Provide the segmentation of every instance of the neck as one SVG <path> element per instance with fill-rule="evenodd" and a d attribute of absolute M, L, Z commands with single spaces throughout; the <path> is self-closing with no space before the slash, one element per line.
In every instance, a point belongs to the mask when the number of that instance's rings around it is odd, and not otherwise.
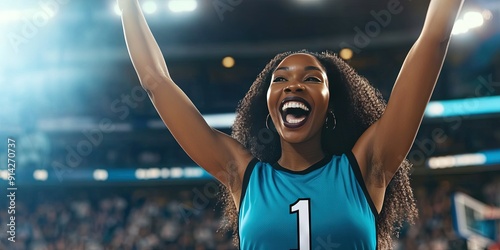
<path fill-rule="evenodd" d="M 299 143 L 289 143 L 281 139 L 281 156 L 278 162 L 282 167 L 289 169 L 293 171 L 300 171 L 304 170 L 323 159 L 326 156 L 321 147 L 321 137 L 320 134 L 317 138 L 313 138 L 307 141 Z"/>

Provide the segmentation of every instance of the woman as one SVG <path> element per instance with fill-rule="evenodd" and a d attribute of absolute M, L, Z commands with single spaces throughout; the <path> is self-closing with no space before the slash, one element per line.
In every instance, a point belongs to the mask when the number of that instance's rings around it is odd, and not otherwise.
<path fill-rule="evenodd" d="M 464 0 L 431 0 L 423 31 L 406 58 L 396 82 L 387 107 L 376 90 L 345 63 L 334 55 L 326 53 L 316 54 L 305 51 L 277 55 L 260 74 L 239 106 L 232 137 L 210 128 L 192 103 L 171 78 L 162 55 L 141 12 L 137 0 L 119 0 L 125 36 L 131 58 L 141 82 L 162 119 L 174 137 L 191 158 L 215 177 L 226 187 L 226 215 L 237 234 L 235 238 L 241 249 L 316 249 L 320 248 L 345 249 L 391 249 L 391 237 L 405 219 L 415 219 L 416 211 L 408 177 L 410 165 L 405 158 L 412 145 L 437 79 L 446 53 L 453 24 Z"/>

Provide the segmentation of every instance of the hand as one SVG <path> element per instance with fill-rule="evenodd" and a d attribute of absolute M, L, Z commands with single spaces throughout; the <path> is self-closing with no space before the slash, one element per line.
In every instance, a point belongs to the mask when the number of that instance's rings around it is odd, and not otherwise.
<path fill-rule="evenodd" d="M 126 6 L 130 6 L 128 5 L 135 3 L 133 2 L 137 2 L 137 0 L 117 0 L 118 5 L 120 10 L 123 11 L 123 10 Z"/>

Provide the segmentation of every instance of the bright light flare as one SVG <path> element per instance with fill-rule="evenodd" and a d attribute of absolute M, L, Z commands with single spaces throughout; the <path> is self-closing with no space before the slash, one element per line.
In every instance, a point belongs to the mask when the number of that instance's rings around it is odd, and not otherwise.
<path fill-rule="evenodd" d="M 161 170 L 158 168 L 150 168 L 146 170 L 146 177 L 149 179 L 156 179 L 160 177 L 161 175 Z"/>
<path fill-rule="evenodd" d="M 152 13 L 156 12 L 157 8 L 157 6 L 155 2 L 153 1 L 147 1 L 143 3 L 142 8 L 144 12 L 148 14 L 152 14 Z"/>
<path fill-rule="evenodd" d="M 39 169 L 35 170 L 33 174 L 33 178 L 36 180 L 42 181 L 46 181 L 48 177 L 48 172 L 44 169 Z"/>
<path fill-rule="evenodd" d="M 22 19 L 23 15 L 23 11 L 17 10 L 2 10 L 4 11 L 0 11 L 0 23 L 5 23 L 18 21 Z"/>
<path fill-rule="evenodd" d="M 172 178 L 179 178 L 183 177 L 183 169 L 179 167 L 175 167 L 171 168 L 170 174 Z"/>
<path fill-rule="evenodd" d="M 429 103 L 429 104 L 426 111 L 426 115 L 430 117 L 434 117 L 439 116 L 443 114 L 445 110 L 444 105 L 439 102 L 431 102 L 433 103 Z"/>
<path fill-rule="evenodd" d="M 489 20 L 492 19 L 493 14 L 492 13 L 490 10 L 484 9 L 486 10 L 483 10 L 482 14 L 485 20 Z"/>
<path fill-rule="evenodd" d="M 0 177 L 4 180 L 8 180 L 8 176 L 10 175 L 8 171 L 9 170 L 0 170 Z"/>
<path fill-rule="evenodd" d="M 474 28 L 482 26 L 484 22 L 483 16 L 481 13 L 477 12 L 471 12 L 473 11 L 465 13 L 463 19 L 467 24 L 469 28 Z"/>
<path fill-rule="evenodd" d="M 119 7 L 118 3 L 114 3 L 113 7 L 113 11 L 116 15 L 121 16 L 122 13 L 120 8 Z"/>
<path fill-rule="evenodd" d="M 427 164 L 431 169 L 448 168 L 452 167 L 475 166 L 484 165 L 487 160 L 486 156 L 482 153 L 472 153 L 470 154 L 452 155 L 436 157 L 432 157 L 428 160 Z"/>
<path fill-rule="evenodd" d="M 195 0 L 172 0 L 168 2 L 168 8 L 173 12 L 189 12 L 194 11 L 197 7 L 197 1 Z"/>
<path fill-rule="evenodd" d="M 339 54 L 342 59 L 346 60 L 350 60 L 353 56 L 353 51 L 349 48 L 343 48 L 340 52 Z"/>
<path fill-rule="evenodd" d="M 470 11 L 465 13 L 462 19 L 457 19 L 454 25 L 452 32 L 453 35 L 463 34 L 468 32 L 471 28 L 472 29 L 482 26 L 484 23 L 484 17 L 482 13 L 474 11 Z"/>
<path fill-rule="evenodd" d="M 468 32 L 469 30 L 469 28 L 467 24 L 464 20 L 460 19 L 459 19 L 455 22 L 452 32 L 453 36 L 454 35 L 462 34 Z"/>
<path fill-rule="evenodd" d="M 222 61 L 222 65 L 226 68 L 231 68 L 235 65 L 235 61 L 233 57 L 227 56 L 228 57 L 224 57 Z"/>
<path fill-rule="evenodd" d="M 95 169 L 93 173 L 93 176 L 94 180 L 99 181 L 104 181 L 108 179 L 108 171 L 104 169 Z"/>

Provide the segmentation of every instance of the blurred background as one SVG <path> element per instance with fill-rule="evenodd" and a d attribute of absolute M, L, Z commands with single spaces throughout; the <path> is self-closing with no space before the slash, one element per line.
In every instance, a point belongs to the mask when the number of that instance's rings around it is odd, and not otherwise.
<path fill-rule="evenodd" d="M 0 249 L 233 249 L 230 233 L 220 233 L 221 204 L 217 202 L 218 183 L 188 158 L 166 129 L 139 83 L 124 42 L 119 10 L 112 0 L 22 0 L 0 2 L 0 198 Z M 289 0 L 285 1 L 245 0 L 145 0 L 140 2 L 151 29 L 164 55 L 172 77 L 191 99 L 212 126 L 229 134 L 236 106 L 267 62 L 279 52 L 307 49 L 313 51 L 329 50 L 339 54 L 388 98 L 404 58 L 421 30 L 429 1 L 393 0 Z M 491 206 L 500 206 L 500 2 L 496 0 L 467 0 L 455 25 L 447 58 L 415 143 L 408 157 L 414 164 L 412 183 L 421 217 L 415 225 L 405 225 L 395 243 L 395 249 L 467 249 L 467 244 L 453 228 L 450 195 L 457 190 L 466 193 Z M 16 187 L 16 226 L 15 243 L 8 240 L 9 206 L 8 187 Z M 8 155 L 8 138 L 15 141 L 15 158 Z M 7 165 L 9 159 L 15 160 L 15 170 Z"/>

